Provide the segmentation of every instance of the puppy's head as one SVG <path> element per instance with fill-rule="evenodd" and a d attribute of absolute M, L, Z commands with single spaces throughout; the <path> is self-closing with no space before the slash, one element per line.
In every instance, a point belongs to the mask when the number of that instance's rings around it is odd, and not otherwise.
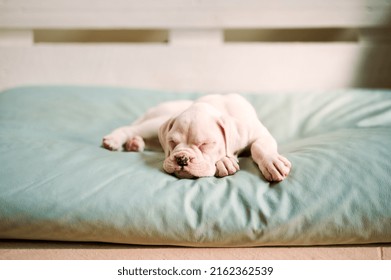
<path fill-rule="evenodd" d="M 214 176 L 216 172 L 216 162 L 227 154 L 226 139 L 226 129 L 220 112 L 210 105 L 205 103 L 196 103 L 178 116 L 170 119 L 161 126 L 159 130 L 159 139 L 165 153 L 166 157 L 164 161 L 163 168 L 167 173 L 173 174 L 179 178 L 192 178 L 199 177 Z"/>

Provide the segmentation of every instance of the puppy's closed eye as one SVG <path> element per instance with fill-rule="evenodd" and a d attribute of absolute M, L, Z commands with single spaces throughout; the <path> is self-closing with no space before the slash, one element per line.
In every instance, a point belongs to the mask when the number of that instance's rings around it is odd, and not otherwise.
<path fill-rule="evenodd" d="M 205 143 L 200 143 L 202 144 L 198 145 L 198 147 L 201 151 L 205 151 L 212 148 L 216 145 L 216 142 L 203 142 Z"/>
<path fill-rule="evenodd" d="M 178 144 L 178 142 L 173 140 L 171 140 L 168 142 L 171 149 L 174 149 Z"/>

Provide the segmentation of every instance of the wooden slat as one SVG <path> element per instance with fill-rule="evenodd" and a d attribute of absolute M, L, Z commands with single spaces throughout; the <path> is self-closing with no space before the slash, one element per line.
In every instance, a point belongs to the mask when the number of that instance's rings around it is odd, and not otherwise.
<path fill-rule="evenodd" d="M 142 88 L 150 88 L 181 91 L 245 91 L 322 90 L 334 88 L 362 86 L 367 87 L 391 87 L 391 80 L 388 75 L 391 71 L 391 45 L 370 46 L 351 43 L 307 43 L 303 44 L 283 43 L 250 45 L 230 44 L 219 46 L 136 45 L 38 45 L 32 48 L 18 47 L 0 47 L 0 89 L 21 85 L 38 84 L 76 84 L 122 86 Z"/>
<path fill-rule="evenodd" d="M 169 43 L 173 45 L 179 45 L 186 46 L 193 45 L 191 46 L 210 45 L 218 45 L 223 43 L 224 39 L 224 35 L 222 30 L 214 29 L 190 29 L 190 30 L 181 28 L 183 29 L 177 29 L 169 31 Z"/>
<path fill-rule="evenodd" d="M 0 46 L 32 46 L 34 41 L 33 36 L 33 31 L 31 30 L 1 30 L 0 28 Z"/>
<path fill-rule="evenodd" d="M 386 0 L 292 0 L 288 1 L 252 0 L 197 0 L 167 0 L 163 1 L 151 0 L 80 0 L 76 1 L 62 0 L 0 0 L 0 28 L 142 28 L 283 28 L 290 27 L 294 28 L 311 27 L 366 27 L 391 26 L 391 0 Z"/>

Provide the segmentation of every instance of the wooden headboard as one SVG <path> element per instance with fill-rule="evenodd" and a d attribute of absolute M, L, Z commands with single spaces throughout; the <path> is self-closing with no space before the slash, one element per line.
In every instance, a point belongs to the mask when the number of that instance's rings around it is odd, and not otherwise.
<path fill-rule="evenodd" d="M 391 88 L 391 0 L 275 0 L 77 0 L 0 0 L 0 89 L 26 85 L 51 85 L 55 84 L 92 85 L 106 85 L 186 91 L 222 92 L 229 91 L 277 91 L 320 90 L 349 87 Z M 63 34 L 80 31 L 98 34 L 130 34 L 135 31 L 143 33 L 152 31 L 162 34 L 163 39 L 151 42 L 117 40 L 82 40 L 40 39 L 42 34 Z M 341 34 L 342 30 L 348 32 L 350 36 L 341 38 L 326 34 Z M 242 34 L 254 34 L 247 37 Z"/>

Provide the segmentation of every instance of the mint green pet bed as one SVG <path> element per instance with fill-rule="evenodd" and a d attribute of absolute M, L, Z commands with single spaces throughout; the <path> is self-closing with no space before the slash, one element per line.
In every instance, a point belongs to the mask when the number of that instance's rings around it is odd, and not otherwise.
<path fill-rule="evenodd" d="M 347 90 L 311 93 L 260 95 L 243 94 L 256 108 L 261 120 L 279 142 L 279 151 L 292 162 L 292 170 L 286 181 L 270 184 L 264 180 L 257 167 L 250 158 L 240 158 L 241 170 L 234 175 L 223 178 L 178 179 L 162 171 L 163 153 L 147 151 L 142 153 L 111 152 L 100 147 L 102 137 L 115 128 L 130 123 L 149 108 L 163 101 L 178 99 L 196 99 L 199 93 L 174 93 L 129 89 L 81 87 L 27 87 L 13 89 L 0 93 L 0 239 L 15 239 L 77 241 L 96 241 L 135 244 L 201 246 L 243 246 L 353 244 L 391 242 L 391 90 Z"/>

